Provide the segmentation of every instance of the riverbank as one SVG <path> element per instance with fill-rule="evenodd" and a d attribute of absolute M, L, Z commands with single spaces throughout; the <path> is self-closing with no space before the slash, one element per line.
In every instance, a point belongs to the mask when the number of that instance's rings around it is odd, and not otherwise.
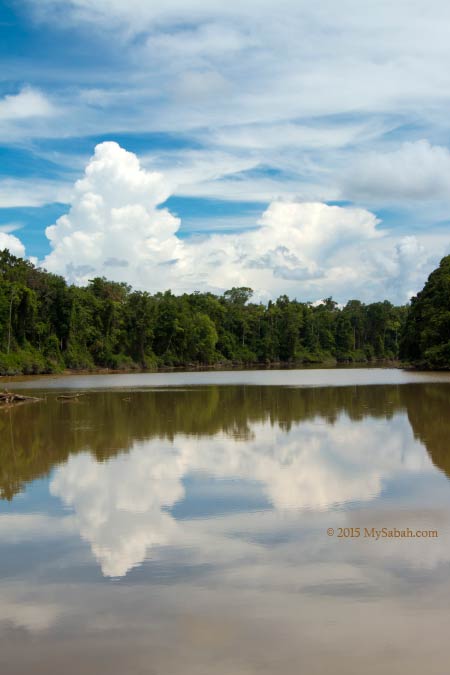
<path fill-rule="evenodd" d="M 219 362 L 212 364 L 189 363 L 178 366 L 157 366 L 153 368 L 128 367 L 124 368 L 112 368 L 98 367 L 78 369 L 50 369 L 37 372 L 0 372 L 0 382 L 28 379 L 45 376 L 95 375 L 112 374 L 155 373 L 186 372 L 256 370 L 280 370 L 303 369 L 307 370 L 316 369 L 343 368 L 407 368 L 409 365 L 397 360 L 388 360 L 384 359 L 368 361 L 341 362 L 331 359 L 313 363 L 297 362 L 288 362 L 276 361 L 269 363 L 259 363 Z"/>

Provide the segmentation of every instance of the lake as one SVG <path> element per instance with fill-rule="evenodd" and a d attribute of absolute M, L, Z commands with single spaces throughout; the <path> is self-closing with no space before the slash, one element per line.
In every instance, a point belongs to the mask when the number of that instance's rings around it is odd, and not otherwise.
<path fill-rule="evenodd" d="M 450 611 L 450 374 L 352 368 L 43 377 L 10 382 L 10 388 L 43 400 L 0 411 L 0 674 L 5 675 L 264 675 L 373 675 L 442 675 L 448 671 Z M 78 400 L 60 400 L 59 395 L 83 392 Z"/>

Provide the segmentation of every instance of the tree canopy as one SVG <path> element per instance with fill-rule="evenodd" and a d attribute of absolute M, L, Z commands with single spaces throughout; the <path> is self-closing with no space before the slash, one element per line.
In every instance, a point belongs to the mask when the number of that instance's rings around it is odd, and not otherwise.
<path fill-rule="evenodd" d="M 450 369 L 450 255 L 442 259 L 438 268 L 431 273 L 422 291 L 412 298 L 401 341 L 401 357 L 419 367 L 433 369 Z"/>
<path fill-rule="evenodd" d="M 366 304 L 352 299 L 342 308 L 331 297 L 314 304 L 282 296 L 265 304 L 252 301 L 253 291 L 248 287 L 233 288 L 220 295 L 197 292 L 176 296 L 170 291 L 153 293 L 132 289 L 129 285 L 96 277 L 84 287 L 68 285 L 63 278 L 36 267 L 30 262 L 14 256 L 6 250 L 0 252 L 0 374 L 53 372 L 65 369 L 91 369 L 99 367 L 115 369 L 147 368 L 223 364 L 303 364 L 347 362 L 369 362 L 398 358 L 400 338 L 407 313 L 407 307 L 396 307 L 387 301 Z"/>

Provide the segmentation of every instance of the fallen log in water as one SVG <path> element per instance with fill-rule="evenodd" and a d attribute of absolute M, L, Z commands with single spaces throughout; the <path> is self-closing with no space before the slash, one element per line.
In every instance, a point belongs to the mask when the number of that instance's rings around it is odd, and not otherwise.
<path fill-rule="evenodd" d="M 56 396 L 57 400 L 66 401 L 77 400 L 79 397 L 84 395 L 83 391 L 82 393 L 81 393 L 62 395 Z"/>
<path fill-rule="evenodd" d="M 34 402 L 41 401 L 41 398 L 26 396 L 6 391 L 0 392 L 0 405 L 12 405 L 27 402 Z"/>

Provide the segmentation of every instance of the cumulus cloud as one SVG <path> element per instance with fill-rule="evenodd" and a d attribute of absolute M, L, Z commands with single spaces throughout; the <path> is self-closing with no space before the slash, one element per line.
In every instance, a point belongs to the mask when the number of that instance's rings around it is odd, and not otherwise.
<path fill-rule="evenodd" d="M 6 232 L 0 230 L 0 250 L 7 249 L 14 255 L 20 257 L 25 257 L 25 248 L 21 241 L 15 236 Z"/>
<path fill-rule="evenodd" d="M 125 269 L 127 261 L 132 265 L 133 281 L 141 286 L 150 269 L 146 270 L 146 264 L 153 268 L 179 257 L 182 247 L 181 242 L 174 236 L 180 222 L 167 209 L 156 208 L 169 197 L 170 191 L 161 174 L 142 170 L 135 155 L 127 152 L 114 142 L 99 144 L 82 178 L 75 185 L 70 212 L 58 219 L 56 224 L 47 228 L 46 234 L 54 251 L 45 259 L 45 264 L 50 271 L 61 271 L 73 281 L 85 281 L 87 277 L 106 268 L 111 270 L 111 261 L 117 260 L 119 253 L 121 262 L 120 268 Z"/>
<path fill-rule="evenodd" d="M 114 142 L 106 142 L 97 146 L 83 176 L 74 186 L 70 210 L 46 230 L 53 251 L 42 262 L 50 271 L 65 275 L 71 282 L 84 283 L 95 275 L 104 275 L 152 291 L 170 288 L 176 292 L 199 290 L 222 291 L 233 286 L 245 285 L 254 288 L 262 300 L 284 292 L 304 300 L 317 300 L 333 293 L 339 301 L 358 296 L 370 300 L 387 297 L 396 301 L 405 301 L 411 289 L 417 290 L 437 260 L 436 251 L 430 251 L 416 239 L 393 239 L 382 230 L 376 216 L 365 209 L 327 205 L 319 202 L 275 201 L 264 211 L 255 228 L 235 234 L 212 234 L 201 237 L 182 238 L 177 234 L 181 221 L 162 206 L 174 189 L 174 183 L 161 173 L 143 169 L 137 157 Z"/>
<path fill-rule="evenodd" d="M 450 199 L 450 151 L 445 147 L 431 145 L 426 139 L 415 142 L 408 142 L 401 145 L 398 149 L 388 152 L 374 152 L 359 158 L 346 177 L 346 189 L 355 196 L 376 200 L 389 201 L 415 200 Z"/>

